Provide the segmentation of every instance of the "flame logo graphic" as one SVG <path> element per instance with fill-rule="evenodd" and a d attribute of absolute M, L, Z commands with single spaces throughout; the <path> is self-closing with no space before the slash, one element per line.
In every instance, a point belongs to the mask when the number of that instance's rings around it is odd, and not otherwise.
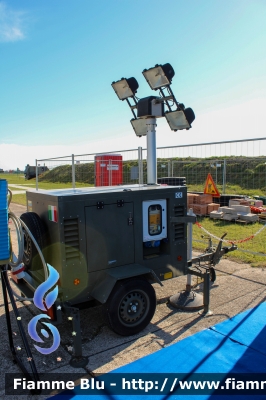
<path fill-rule="evenodd" d="M 58 294 L 58 285 L 44 297 L 46 292 L 48 292 L 57 282 L 59 278 L 59 274 L 51 265 L 47 264 L 49 272 L 49 276 L 47 280 L 40 285 L 36 290 L 34 294 L 33 301 L 36 307 L 44 311 L 48 309 L 53 305 L 57 298 Z M 49 354 L 55 351 L 59 347 L 60 343 L 60 335 L 56 327 L 52 325 L 53 324 L 42 322 L 47 326 L 51 332 L 53 336 L 53 345 L 49 348 L 44 348 L 34 345 L 34 346 L 40 353 L 45 354 Z M 42 318 L 51 319 L 48 315 L 44 314 L 40 314 L 32 318 L 28 325 L 28 332 L 31 338 L 36 341 L 40 343 L 45 343 L 39 336 L 36 330 L 37 322 Z M 42 329 L 40 330 L 44 337 L 48 338 L 49 336 L 46 330 Z"/>

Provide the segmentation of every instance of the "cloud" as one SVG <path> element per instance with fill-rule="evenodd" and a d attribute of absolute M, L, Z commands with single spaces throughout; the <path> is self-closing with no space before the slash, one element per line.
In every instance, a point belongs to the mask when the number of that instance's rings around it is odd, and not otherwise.
<path fill-rule="evenodd" d="M 4 2 L 0 2 L 0 42 L 13 42 L 25 39 L 25 22 L 26 13 L 23 11 L 15 10 L 7 6 Z"/>

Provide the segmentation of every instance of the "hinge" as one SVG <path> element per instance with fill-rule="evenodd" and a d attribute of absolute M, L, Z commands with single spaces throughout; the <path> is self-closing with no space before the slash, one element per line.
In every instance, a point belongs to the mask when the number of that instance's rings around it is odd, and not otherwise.
<path fill-rule="evenodd" d="M 117 207 L 123 207 L 124 205 L 124 200 L 117 200 Z"/>
<path fill-rule="evenodd" d="M 102 201 L 98 201 L 97 204 L 97 209 L 103 209 L 104 207 L 104 202 Z"/>

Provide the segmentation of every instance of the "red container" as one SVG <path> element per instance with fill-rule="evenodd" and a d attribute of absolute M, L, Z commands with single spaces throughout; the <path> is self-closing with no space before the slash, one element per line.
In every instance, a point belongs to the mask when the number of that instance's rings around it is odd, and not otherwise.
<path fill-rule="evenodd" d="M 95 186 L 113 186 L 118 185 L 123 183 L 123 172 L 122 155 L 118 154 L 103 154 L 95 156 Z"/>

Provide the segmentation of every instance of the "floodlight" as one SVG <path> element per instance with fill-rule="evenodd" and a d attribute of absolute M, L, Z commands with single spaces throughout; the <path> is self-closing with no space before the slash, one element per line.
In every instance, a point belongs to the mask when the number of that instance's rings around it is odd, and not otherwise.
<path fill-rule="evenodd" d="M 128 79 L 124 78 L 120 78 L 122 79 L 111 84 L 119 99 L 122 100 L 126 99 L 130 97 L 134 97 L 135 93 L 136 93 L 139 86 L 137 80 L 133 77 L 132 77 Z"/>
<path fill-rule="evenodd" d="M 168 63 L 161 65 L 156 64 L 155 67 L 148 69 L 144 69 L 142 73 L 147 81 L 151 88 L 151 89 L 156 90 L 159 88 L 167 86 L 171 84 L 172 79 L 175 74 L 173 67 Z"/>
<path fill-rule="evenodd" d="M 147 134 L 147 130 L 146 119 L 140 118 L 138 119 L 131 119 L 131 121 L 130 121 L 135 132 L 136 136 L 140 137 L 142 136 L 146 136 Z"/>
<path fill-rule="evenodd" d="M 166 118 L 171 130 L 177 131 L 178 130 L 187 129 L 191 128 L 191 124 L 194 120 L 195 119 L 195 115 L 192 109 L 190 108 L 186 108 L 182 110 L 178 110 L 170 112 L 166 112 L 165 115 Z"/>

